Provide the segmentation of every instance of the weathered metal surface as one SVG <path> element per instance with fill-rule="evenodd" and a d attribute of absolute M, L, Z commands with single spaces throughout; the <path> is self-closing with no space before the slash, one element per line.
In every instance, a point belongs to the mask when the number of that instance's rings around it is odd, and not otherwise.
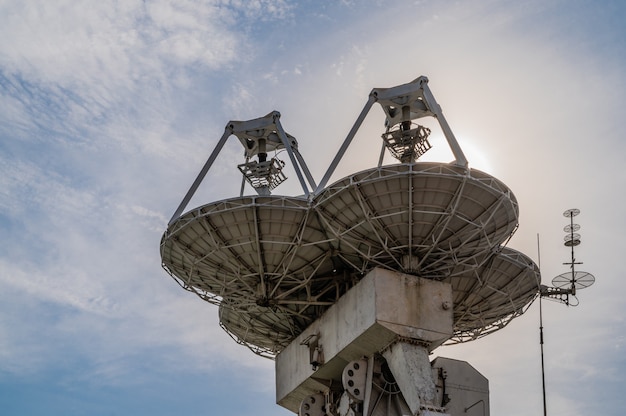
<path fill-rule="evenodd" d="M 295 412 L 304 398 L 327 387 L 330 381 L 340 382 L 343 369 L 350 361 L 379 352 L 401 339 L 420 341 L 431 350 L 452 336 L 451 288 L 449 284 L 433 281 L 382 269 L 374 269 L 341 298 L 276 357 L 277 403 Z M 311 368 L 309 348 L 305 345 L 305 339 L 314 334 L 322 347 L 324 363 L 315 370 Z"/>

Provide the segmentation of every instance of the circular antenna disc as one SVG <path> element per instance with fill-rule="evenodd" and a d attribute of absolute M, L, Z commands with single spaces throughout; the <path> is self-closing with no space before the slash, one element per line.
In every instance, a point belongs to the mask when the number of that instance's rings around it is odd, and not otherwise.
<path fill-rule="evenodd" d="M 578 224 L 572 224 L 574 225 L 568 224 L 569 225 L 565 226 L 563 230 L 568 233 L 575 232 L 580 230 L 580 225 Z"/>
<path fill-rule="evenodd" d="M 452 342 L 463 342 L 479 338 L 505 326 L 511 319 L 522 314 L 526 307 L 536 296 L 539 289 L 540 279 L 540 272 L 535 263 L 525 255 L 507 247 L 502 247 L 500 252 L 492 253 L 477 258 L 478 263 L 475 267 L 460 266 L 453 270 L 452 274 L 444 280 L 452 285 L 454 309 L 454 328 L 455 336 Z"/>
<path fill-rule="evenodd" d="M 509 188 L 497 179 L 483 172 L 442 163 L 421 162 L 417 163 L 383 166 L 359 172 L 335 182 L 315 197 L 315 207 L 326 226 L 339 240 L 339 251 L 344 257 L 354 259 L 356 267 L 366 269 L 375 265 L 379 265 L 403 272 L 422 275 L 430 273 L 444 263 L 453 265 L 456 258 L 470 256 L 489 251 L 503 242 L 513 233 L 518 223 L 518 208 L 516 199 Z"/>
<path fill-rule="evenodd" d="M 328 254 L 332 249 L 324 232 L 314 216 L 310 215 L 308 201 L 302 198 L 265 196 L 261 197 L 243 197 L 220 201 L 197 208 L 183 215 L 170 226 L 164 235 L 161 244 L 161 252 L 163 264 L 171 274 L 177 277 L 183 286 L 215 296 L 218 304 L 223 299 L 244 299 L 251 303 L 278 296 L 289 297 L 286 293 L 300 300 L 300 294 L 323 291 L 323 287 L 312 287 L 313 277 L 331 273 L 335 267 Z M 322 284 L 332 285 L 331 281 Z"/>
<path fill-rule="evenodd" d="M 576 208 L 572 209 L 570 209 L 566 210 L 563 214 L 564 217 L 572 217 L 576 216 L 580 214 L 580 210 Z"/>
<path fill-rule="evenodd" d="M 571 241 L 576 241 L 580 242 L 581 237 L 580 234 L 576 233 L 572 233 L 574 234 L 569 234 L 564 236 L 564 241 L 568 242 Z"/>
<path fill-rule="evenodd" d="M 223 301 L 219 307 L 220 326 L 240 344 L 244 345 L 261 355 L 272 356 L 288 345 L 294 338 L 293 334 L 301 331 L 291 313 L 275 309 L 266 308 L 255 305 L 249 305 L 245 310 L 232 308 L 228 301 Z"/>
<path fill-rule="evenodd" d="M 587 272 L 581 271 L 575 271 L 574 273 L 568 272 L 561 274 L 555 277 L 552 281 L 552 285 L 557 288 L 569 288 L 573 284 L 576 289 L 582 289 L 591 286 L 595 281 L 595 277 L 591 274 Z"/>

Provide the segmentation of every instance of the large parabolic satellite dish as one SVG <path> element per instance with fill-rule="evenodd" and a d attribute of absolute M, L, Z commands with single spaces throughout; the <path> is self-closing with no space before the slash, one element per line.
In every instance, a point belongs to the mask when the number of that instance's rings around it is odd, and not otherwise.
<path fill-rule="evenodd" d="M 504 246 L 518 226 L 519 211 L 516 199 L 508 186 L 488 174 L 468 167 L 466 159 L 430 91 L 425 76 L 410 83 L 387 89 L 374 89 L 365 107 L 319 185 L 315 184 L 297 148 L 297 140 L 283 131 L 277 111 L 255 120 L 228 123 L 224 134 L 192 187 L 172 218 L 161 240 L 162 266 L 182 287 L 219 306 L 220 325 L 237 341 L 261 355 L 271 357 L 281 351 L 373 268 L 377 267 L 450 283 L 453 291 L 454 333 L 449 343 L 473 340 L 497 330 L 524 312 L 538 293 L 540 280 L 539 270 L 533 261 L 523 254 Z M 183 212 L 226 140 L 230 135 L 236 135 L 246 149 L 246 161 L 238 168 L 258 195 L 236 197 L 211 203 Z M 325 186 L 370 108 L 376 101 L 382 106 L 387 118 L 382 146 L 402 163 L 376 167 L 350 175 Z M 428 141 L 429 130 L 412 122 L 427 115 L 437 119 L 456 159 L 453 163 L 419 162 L 419 157 L 431 147 Z M 301 197 L 275 196 L 269 192 L 285 179 L 281 171 L 283 162 L 268 158 L 267 150 L 286 149 L 304 191 Z"/>

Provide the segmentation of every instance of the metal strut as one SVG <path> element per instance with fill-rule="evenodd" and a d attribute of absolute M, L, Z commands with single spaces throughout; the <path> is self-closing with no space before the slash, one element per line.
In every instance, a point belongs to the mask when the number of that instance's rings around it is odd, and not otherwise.
<path fill-rule="evenodd" d="M 246 163 L 238 166 L 244 177 L 257 191 L 261 195 L 267 195 L 276 186 L 287 178 L 281 172 L 284 163 L 275 159 L 267 160 L 267 152 L 282 149 L 286 149 L 292 164 L 306 197 L 308 197 L 316 186 L 315 182 L 303 158 L 299 152 L 297 140 L 292 136 L 286 133 L 280 122 L 280 115 L 279 111 L 274 111 L 263 117 L 246 121 L 228 121 L 225 130 L 211 154 L 170 220 L 168 226 L 172 224 L 183 212 L 195 193 L 229 137 L 234 135 L 239 139 L 245 150 Z M 257 156 L 258 161 L 250 161 L 251 156 Z M 305 180 L 306 176 L 310 190 Z M 241 191 L 243 193 L 243 182 Z"/>
<path fill-rule="evenodd" d="M 428 86 L 428 77 L 422 76 L 409 83 L 389 88 L 376 88 L 371 91 L 365 105 L 325 174 L 316 189 L 315 194 L 319 193 L 326 187 L 327 183 L 374 103 L 378 102 L 387 116 L 385 124 L 388 132 L 395 126 L 399 126 L 397 132 L 406 132 L 413 131 L 410 126 L 412 120 L 428 116 L 436 118 L 455 158 L 454 164 L 467 168 L 468 162 L 441 109 Z M 418 125 L 417 133 L 423 136 L 423 128 Z M 381 155 L 379 163 L 383 160 Z M 421 142 L 416 144 L 421 147 Z"/>

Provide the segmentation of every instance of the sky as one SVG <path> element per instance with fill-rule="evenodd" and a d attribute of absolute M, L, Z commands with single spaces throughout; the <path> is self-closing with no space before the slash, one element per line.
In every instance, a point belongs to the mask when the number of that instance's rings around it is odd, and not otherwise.
<path fill-rule="evenodd" d="M 182 290 L 160 267 L 159 243 L 167 223 L 230 120 L 248 120 L 278 109 L 284 129 L 298 139 L 300 151 L 318 182 L 374 88 L 400 85 L 424 74 L 471 166 L 496 176 L 512 189 L 520 206 L 520 227 L 508 245 L 540 263 L 544 285 L 567 269 L 571 251 L 563 245 L 564 210 L 578 207 L 582 244 L 575 249 L 579 268 L 596 276 L 596 284 L 579 292 L 577 308 L 543 300 L 544 349 L 548 415 L 619 415 L 626 406 L 625 287 L 623 266 L 626 174 L 623 114 L 626 108 L 626 5 L 619 0 L 435 1 L 146 0 L 142 1 L 0 0 L 0 407 L 3 415 L 128 415 L 291 415 L 275 403 L 274 363 L 235 343 L 218 325 L 217 308 Z M 467 344 L 439 347 L 433 355 L 466 360 L 490 380 L 491 415 L 542 415 L 538 301 L 530 309 L 501 331 Z M 240 178 L 235 165 L 242 162 L 240 144 L 230 141 L 188 207 L 239 195 Z M 331 180 L 377 165 L 383 112 L 374 107 Z M 445 163 L 452 159 L 440 132 L 433 131 L 428 157 Z M 302 192 L 294 175 L 273 194 L 296 195 Z"/>

